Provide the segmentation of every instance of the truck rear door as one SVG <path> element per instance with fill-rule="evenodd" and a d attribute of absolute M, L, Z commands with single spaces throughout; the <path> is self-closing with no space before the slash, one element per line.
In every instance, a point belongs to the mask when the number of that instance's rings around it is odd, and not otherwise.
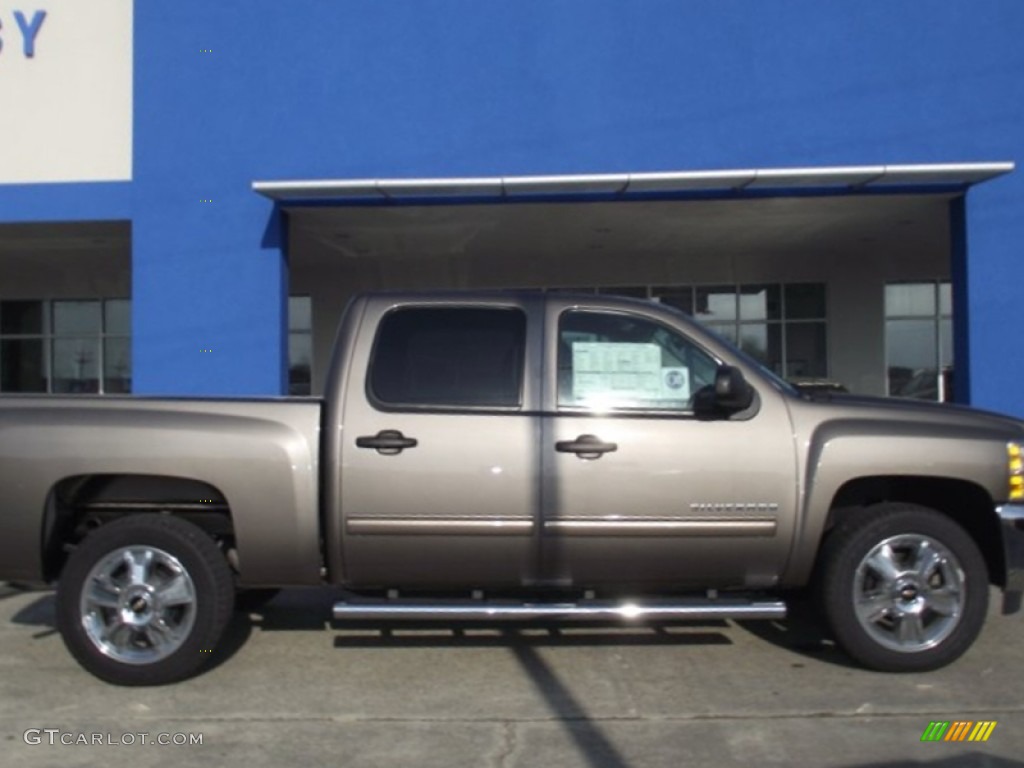
<path fill-rule="evenodd" d="M 417 299 L 413 303 L 375 299 L 368 306 L 345 393 L 340 488 L 344 528 L 341 542 L 346 582 L 362 586 L 494 588 L 534 583 L 538 568 L 539 472 L 539 383 L 542 307 L 540 298 L 510 297 L 476 301 L 437 298 Z"/>

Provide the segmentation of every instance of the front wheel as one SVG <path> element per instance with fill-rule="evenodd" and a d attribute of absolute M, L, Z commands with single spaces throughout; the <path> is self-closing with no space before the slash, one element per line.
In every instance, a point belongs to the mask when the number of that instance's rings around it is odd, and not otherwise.
<path fill-rule="evenodd" d="M 926 671 L 947 665 L 962 655 L 978 636 L 986 616 L 989 584 L 986 564 L 975 542 L 958 524 L 936 511 L 910 504 L 883 504 L 858 512 L 850 512 L 828 536 L 822 551 L 819 591 L 823 611 L 839 645 L 856 660 L 873 669 L 898 672 Z"/>
<path fill-rule="evenodd" d="M 157 685 L 177 681 L 192 675 L 210 660 L 230 618 L 234 594 L 231 572 L 218 547 L 204 531 L 192 524 L 170 516 L 146 514 L 118 519 L 92 532 L 70 556 L 57 588 L 57 623 L 68 650 L 86 670 L 105 681 L 121 685 Z"/>

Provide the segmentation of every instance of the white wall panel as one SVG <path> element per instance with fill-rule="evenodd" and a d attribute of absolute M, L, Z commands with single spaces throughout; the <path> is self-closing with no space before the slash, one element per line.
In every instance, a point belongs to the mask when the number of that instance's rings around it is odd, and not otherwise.
<path fill-rule="evenodd" d="M 1 184 L 131 180 L 132 166 L 133 0 L 37 0 L 31 3 L 7 0 L 0 2 L 0 178 Z"/>

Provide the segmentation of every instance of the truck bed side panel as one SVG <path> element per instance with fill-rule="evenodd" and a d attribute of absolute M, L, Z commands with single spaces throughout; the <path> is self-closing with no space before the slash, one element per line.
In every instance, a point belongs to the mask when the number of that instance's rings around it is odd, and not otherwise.
<path fill-rule="evenodd" d="M 44 507 L 55 484 L 70 476 L 98 474 L 143 474 L 195 479 L 217 488 L 227 500 L 234 524 L 244 584 L 311 584 L 319 582 L 320 568 L 317 489 L 320 403 L 316 401 L 162 400 L 139 398 L 77 398 L 5 397 L 0 403 L 0 481 L 4 502 L 0 515 L 0 578 L 38 581 L 42 576 L 41 544 Z"/>

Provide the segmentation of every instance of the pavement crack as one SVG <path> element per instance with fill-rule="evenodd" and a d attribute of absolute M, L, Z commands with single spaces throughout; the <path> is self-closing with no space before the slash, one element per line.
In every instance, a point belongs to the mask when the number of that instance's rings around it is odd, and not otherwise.
<path fill-rule="evenodd" d="M 497 768 L 506 768 L 509 760 L 516 750 L 518 745 L 518 736 L 516 724 L 512 722 L 505 722 L 502 730 L 501 739 L 501 743 L 492 763 Z"/>

